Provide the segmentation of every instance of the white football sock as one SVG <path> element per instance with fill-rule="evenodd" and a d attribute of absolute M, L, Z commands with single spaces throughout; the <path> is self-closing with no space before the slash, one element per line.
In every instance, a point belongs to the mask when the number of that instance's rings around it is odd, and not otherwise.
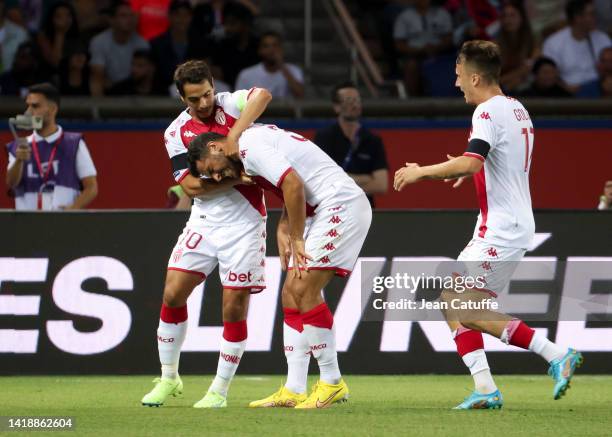
<path fill-rule="evenodd" d="M 216 376 L 215 377 L 210 387 L 211 390 L 226 397 L 230 384 L 235 374 L 246 346 L 247 340 L 245 340 L 238 342 L 230 342 L 223 338 L 222 338 L 219 358 Z"/>
<path fill-rule="evenodd" d="M 489 394 L 494 392 L 498 389 L 493 379 L 488 363 L 484 349 L 479 349 L 465 354 L 462 358 L 465 364 L 469 369 L 473 377 L 475 385 L 475 391 L 482 394 Z"/>
<path fill-rule="evenodd" d="M 160 320 L 157 332 L 158 348 L 162 374 L 162 378 L 175 379 L 178 375 L 178 368 L 181 348 L 185 338 L 187 330 L 187 321 L 179 323 L 167 323 Z"/>
<path fill-rule="evenodd" d="M 315 359 L 317 359 L 320 371 L 320 380 L 329 384 L 337 384 L 341 379 L 341 375 L 338 364 L 335 340 L 335 330 L 333 325 L 331 329 L 318 327 L 304 323 L 304 333 L 308 341 L 312 353 Z"/>
<path fill-rule="evenodd" d="M 305 393 L 307 388 L 307 382 L 308 370 L 310 359 L 310 350 L 307 338 L 304 332 L 300 332 L 289 326 L 287 323 L 283 323 L 283 330 L 284 350 L 287 362 L 288 371 L 285 386 L 288 390 L 298 394 Z"/>
<path fill-rule="evenodd" d="M 559 346 L 549 340 L 545 337 L 536 333 L 535 333 L 529 345 L 529 349 L 544 358 L 549 363 L 554 360 L 562 358 L 566 353 L 567 349 Z"/>

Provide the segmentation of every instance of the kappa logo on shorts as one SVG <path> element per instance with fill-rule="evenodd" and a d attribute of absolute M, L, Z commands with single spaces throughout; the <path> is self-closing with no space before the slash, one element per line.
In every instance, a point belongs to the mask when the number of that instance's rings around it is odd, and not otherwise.
<path fill-rule="evenodd" d="M 482 114 L 481 112 L 480 118 L 483 119 L 487 120 L 491 120 L 491 118 L 488 112 L 483 112 Z"/>
<path fill-rule="evenodd" d="M 331 262 L 328 256 L 323 256 L 325 257 L 320 258 L 318 262 L 322 263 L 323 264 L 329 264 Z"/>
<path fill-rule="evenodd" d="M 246 154 L 247 150 L 240 150 L 240 155 L 242 159 L 245 159 L 246 158 Z"/>
<path fill-rule="evenodd" d="M 329 220 L 329 223 L 338 224 L 342 222 L 342 221 L 339 216 L 335 215 Z"/>
<path fill-rule="evenodd" d="M 323 246 L 323 247 L 325 250 L 332 251 L 336 249 L 333 243 L 330 242 Z"/>
<path fill-rule="evenodd" d="M 340 206 L 337 207 L 329 208 L 328 211 L 338 211 L 343 208 Z"/>
<path fill-rule="evenodd" d="M 487 251 L 487 254 L 492 257 L 498 257 L 498 255 L 496 249 L 494 247 L 490 247 Z"/>
<path fill-rule="evenodd" d="M 490 262 L 486 261 L 479 265 L 485 270 L 488 271 L 492 271 L 493 269 Z"/>
<path fill-rule="evenodd" d="M 325 235 L 332 237 L 338 237 L 339 235 L 339 234 L 336 229 L 332 229 Z"/>
<path fill-rule="evenodd" d="M 174 130 L 170 132 L 169 131 L 169 135 L 172 137 L 175 137 L 176 131 Z"/>
<path fill-rule="evenodd" d="M 260 266 L 263 267 L 265 267 L 266 263 L 265 264 L 265 259 L 262 259 L 261 263 L 260 261 Z"/>

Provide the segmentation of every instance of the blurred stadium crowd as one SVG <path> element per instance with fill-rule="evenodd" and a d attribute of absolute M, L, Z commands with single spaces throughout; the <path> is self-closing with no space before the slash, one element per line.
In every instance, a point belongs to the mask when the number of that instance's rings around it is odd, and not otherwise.
<path fill-rule="evenodd" d="M 268 87 L 276 98 L 300 98 L 314 95 L 306 87 L 302 66 L 284 61 L 282 29 L 266 16 L 273 2 L 266 0 L 133 0 L 128 2 L 77 0 L 0 0 L 0 95 L 24 95 L 28 86 L 51 79 L 64 95 L 177 95 L 171 81 L 175 66 L 189 58 L 206 59 L 213 68 L 217 91 L 247 88 L 255 85 Z M 465 41 L 473 38 L 493 40 L 500 45 L 503 55 L 502 84 L 508 94 L 545 97 L 612 97 L 612 2 L 608 0 L 385 0 L 345 0 L 353 19 L 386 78 L 404 81 L 409 96 L 454 96 L 454 66 L 456 49 Z M 291 60 L 300 59 L 293 50 Z"/>

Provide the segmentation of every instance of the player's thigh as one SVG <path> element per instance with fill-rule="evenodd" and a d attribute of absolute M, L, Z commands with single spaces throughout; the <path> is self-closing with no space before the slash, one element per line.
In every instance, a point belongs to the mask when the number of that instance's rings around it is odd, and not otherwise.
<path fill-rule="evenodd" d="M 300 301 L 306 297 L 321 296 L 321 290 L 330 282 L 334 275 L 334 270 L 309 270 L 307 271 L 303 271 L 299 277 L 291 271 L 288 272 L 282 290 L 283 296 L 288 295 L 288 299 L 293 299 L 293 301 L 299 304 Z"/>
<path fill-rule="evenodd" d="M 180 235 L 169 259 L 164 290 L 164 302 L 173 306 L 182 306 L 195 287 L 203 281 L 216 268 L 217 260 L 215 254 L 216 249 L 210 235 L 209 229 L 203 226 L 191 226 L 187 225 Z"/>
<path fill-rule="evenodd" d="M 242 291 L 247 290 L 254 294 L 260 292 L 266 288 L 265 280 L 266 222 L 262 219 L 246 225 L 228 227 L 216 236 L 218 249 L 217 254 L 219 262 L 219 273 L 224 290 Z"/>

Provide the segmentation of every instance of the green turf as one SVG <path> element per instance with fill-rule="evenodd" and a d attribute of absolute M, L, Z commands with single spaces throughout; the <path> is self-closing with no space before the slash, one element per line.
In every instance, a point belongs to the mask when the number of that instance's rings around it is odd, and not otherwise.
<path fill-rule="evenodd" d="M 243 435 L 273 436 L 398 435 L 428 436 L 433 435 L 510 437 L 516 435 L 563 436 L 612 435 L 612 376 L 576 376 L 567 396 L 560 401 L 552 401 L 552 381 L 546 376 L 499 376 L 496 380 L 505 398 L 505 408 L 494 411 L 454 411 L 450 409 L 469 394 L 470 380 L 469 376 L 345 376 L 351 391 L 350 402 L 326 410 L 250 409 L 246 407 L 249 401 L 269 394 L 279 388 L 281 376 L 238 377 L 233 384 L 227 409 L 208 411 L 192 409 L 191 405 L 203 396 L 211 377 L 184 376 L 185 392 L 182 398 L 173 398 L 160 408 L 142 407 L 139 400 L 152 386 L 152 377 L 140 376 L 123 377 L 109 376 L 91 377 L 0 377 L 0 416 L 52 415 L 74 416 L 76 424 L 75 432 L 31 433 L 36 436 L 65 434 L 76 435 L 132 436 Z M 27 435 L 23 431 L 5 435 Z"/>

